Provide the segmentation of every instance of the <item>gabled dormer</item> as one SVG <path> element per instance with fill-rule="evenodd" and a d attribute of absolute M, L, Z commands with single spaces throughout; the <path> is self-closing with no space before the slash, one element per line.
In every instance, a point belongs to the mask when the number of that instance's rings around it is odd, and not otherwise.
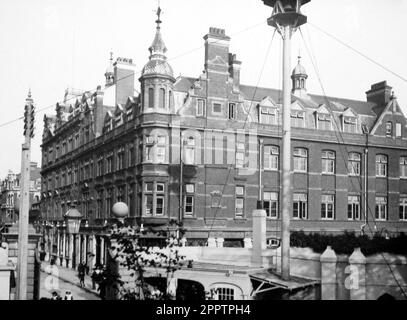
<path fill-rule="evenodd" d="M 105 117 L 104 121 L 104 125 L 103 132 L 106 133 L 112 130 L 113 130 L 114 126 L 114 122 L 113 124 L 114 119 L 114 115 L 111 111 L 107 111 Z"/>
<path fill-rule="evenodd" d="M 306 126 L 306 110 L 304 106 L 302 105 L 300 101 L 297 100 L 292 103 L 291 108 L 291 125 L 292 127 L 305 128 Z"/>
<path fill-rule="evenodd" d="M 276 125 L 278 124 L 279 120 L 279 110 L 278 106 L 271 97 L 265 97 L 259 104 L 258 106 L 259 110 L 259 123 L 265 124 Z"/>
<path fill-rule="evenodd" d="M 124 124 L 124 109 L 122 105 L 120 104 L 118 104 L 115 109 L 114 114 L 114 126 L 115 128 L 120 126 Z"/>
<path fill-rule="evenodd" d="M 333 121 L 332 116 L 329 110 L 325 104 L 323 104 L 319 106 L 319 107 L 315 112 L 315 117 L 316 129 L 321 130 L 333 131 Z"/>
<path fill-rule="evenodd" d="M 396 97 L 393 93 L 389 101 L 377 120 L 371 132 L 372 135 L 390 138 L 401 138 L 405 137 L 406 133 L 406 128 L 407 122 L 405 117 L 399 105 Z"/>
<path fill-rule="evenodd" d="M 342 131 L 346 133 L 359 133 L 360 131 L 359 125 L 358 116 L 351 108 L 347 108 L 342 114 L 341 116 L 342 124 Z"/>

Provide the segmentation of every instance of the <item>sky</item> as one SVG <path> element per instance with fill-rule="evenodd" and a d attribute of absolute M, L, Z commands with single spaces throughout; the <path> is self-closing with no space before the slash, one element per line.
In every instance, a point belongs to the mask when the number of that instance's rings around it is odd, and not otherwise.
<path fill-rule="evenodd" d="M 140 72 L 148 58 L 148 48 L 154 39 L 157 0 L 72 0 L 68 1 L 40 0 L 0 0 L 0 179 L 4 178 L 8 171 L 20 172 L 21 145 L 23 141 L 23 119 L 5 126 L 1 124 L 22 117 L 27 93 L 30 87 L 37 110 L 47 108 L 47 114 L 55 114 L 55 104 L 62 100 L 66 87 L 87 90 L 92 90 L 103 84 L 110 51 L 117 57 L 132 58 Z M 406 31 L 407 0 L 345 0 L 339 1 L 313 0 L 303 7 L 303 13 L 308 16 L 309 24 L 302 27 L 305 44 L 300 32 L 295 33 L 292 40 L 292 67 L 294 69 L 299 53 L 309 76 L 307 86 L 311 93 L 353 99 L 366 101 L 365 92 L 375 83 L 385 80 L 393 87 L 403 111 L 407 115 L 407 82 L 367 60 L 321 32 L 315 26 L 328 32 L 402 77 L 407 79 L 407 42 L 404 35 Z M 245 84 L 264 87 L 281 88 L 281 37 L 277 34 L 272 42 L 273 29 L 267 25 L 266 20 L 272 13 L 272 8 L 264 6 L 262 0 L 160 0 L 163 13 L 162 34 L 168 50 L 167 55 L 176 75 L 199 77 L 204 67 L 204 35 L 208 33 L 209 27 L 222 27 L 231 38 L 230 50 L 242 61 L 241 82 Z M 32 161 L 41 162 L 41 143 L 44 111 L 36 114 L 36 135 L 33 141 L 31 155 Z M 315 68 L 310 59 L 310 54 L 315 56 Z"/>

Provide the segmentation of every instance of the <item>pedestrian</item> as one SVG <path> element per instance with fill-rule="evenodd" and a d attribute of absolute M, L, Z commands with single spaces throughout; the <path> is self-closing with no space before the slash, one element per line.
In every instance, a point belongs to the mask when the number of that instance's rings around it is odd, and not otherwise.
<path fill-rule="evenodd" d="M 101 277 L 102 270 L 100 268 L 98 264 L 93 270 L 91 277 L 92 281 L 92 289 L 95 290 L 96 288 L 96 283 L 98 283 L 99 284 Z"/>
<path fill-rule="evenodd" d="M 80 285 L 81 287 L 85 287 L 85 281 L 84 283 L 85 277 L 85 267 L 84 263 L 81 262 L 78 266 L 78 277 L 80 281 Z"/>
<path fill-rule="evenodd" d="M 55 291 L 51 293 L 53 294 L 52 295 L 51 300 L 61 300 L 61 298 L 57 292 Z"/>
<path fill-rule="evenodd" d="M 65 295 L 64 300 L 74 300 L 71 291 L 66 291 Z"/>

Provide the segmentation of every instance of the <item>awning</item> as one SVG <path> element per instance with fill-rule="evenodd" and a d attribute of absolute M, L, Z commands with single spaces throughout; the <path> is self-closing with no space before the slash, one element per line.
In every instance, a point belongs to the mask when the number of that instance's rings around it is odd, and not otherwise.
<path fill-rule="evenodd" d="M 249 275 L 250 279 L 260 282 L 260 285 L 252 292 L 252 296 L 263 292 L 275 290 L 280 289 L 288 291 L 292 291 L 309 287 L 314 286 L 321 282 L 317 280 L 308 279 L 295 276 L 291 276 L 289 280 L 285 280 L 281 278 L 281 275 L 272 270 L 262 270 Z"/>

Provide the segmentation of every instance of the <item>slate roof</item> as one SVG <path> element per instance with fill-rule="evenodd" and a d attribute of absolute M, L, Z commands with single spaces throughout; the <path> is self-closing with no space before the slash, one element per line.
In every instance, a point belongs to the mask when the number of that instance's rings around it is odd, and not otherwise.
<path fill-rule="evenodd" d="M 313 94 L 309 94 L 310 100 L 298 98 L 299 97 L 292 96 L 293 102 L 299 100 L 305 107 L 317 109 L 321 104 L 326 104 L 327 100 L 331 102 L 330 106 L 332 111 L 344 112 L 348 107 L 358 114 L 363 116 L 376 117 L 379 115 L 373 110 L 378 107 L 375 103 L 350 99 L 318 95 Z M 266 97 L 270 97 L 277 103 L 282 103 L 282 94 L 281 90 L 269 88 L 249 86 L 247 85 L 240 85 L 240 89 L 245 98 L 250 101 L 252 100 L 258 102 L 262 101 Z M 175 90 L 181 92 L 188 92 L 197 80 L 197 78 L 187 77 L 178 77 L 175 86 Z"/>

